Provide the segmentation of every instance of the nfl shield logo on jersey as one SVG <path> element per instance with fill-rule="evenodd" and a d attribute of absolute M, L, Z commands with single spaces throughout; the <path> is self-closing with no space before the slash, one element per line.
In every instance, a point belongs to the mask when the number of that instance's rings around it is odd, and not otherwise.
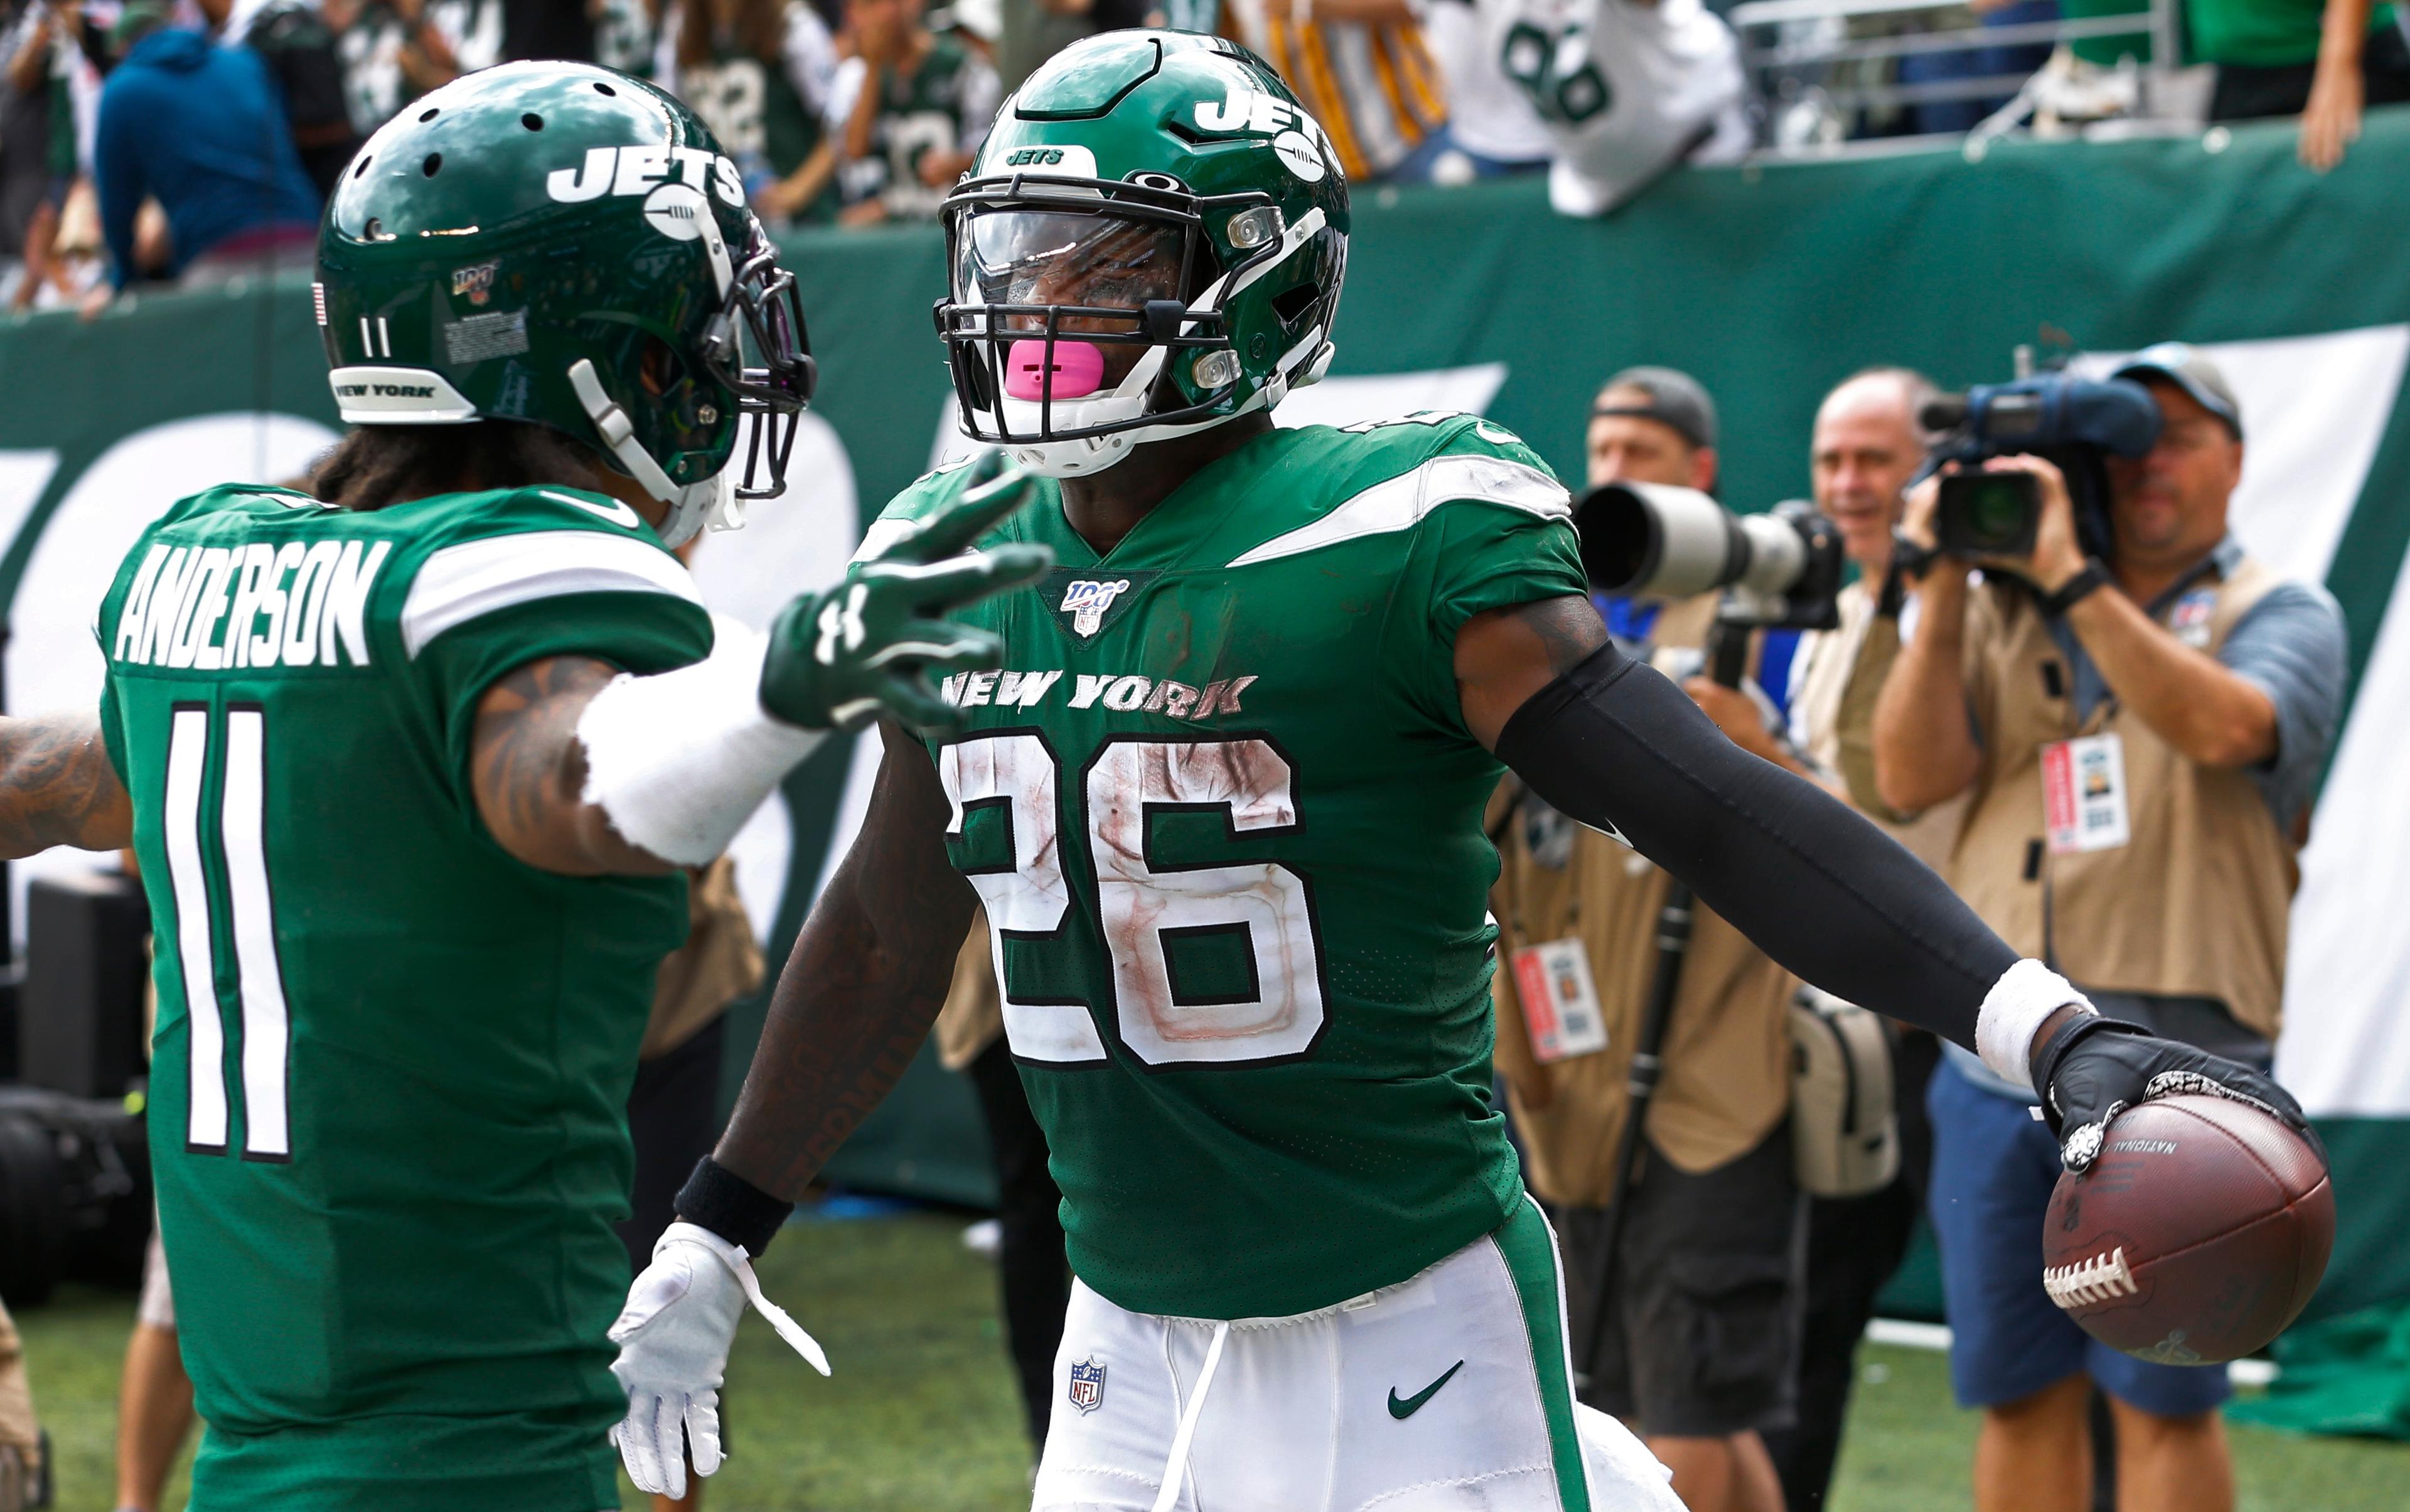
<path fill-rule="evenodd" d="M 1106 1367 L 1091 1357 L 1072 1364 L 1069 1370 L 1068 1399 L 1071 1404 L 1082 1414 L 1092 1413 L 1101 1405 L 1106 1372 Z"/>
<path fill-rule="evenodd" d="M 1093 637 L 1099 632 L 1104 617 L 1117 598 L 1132 586 L 1126 578 L 1109 581 L 1076 579 L 1068 583 L 1059 612 L 1071 614 L 1074 632 L 1084 638 Z M 1074 1376 L 1074 1388 L 1076 1392 L 1078 1377 Z"/>

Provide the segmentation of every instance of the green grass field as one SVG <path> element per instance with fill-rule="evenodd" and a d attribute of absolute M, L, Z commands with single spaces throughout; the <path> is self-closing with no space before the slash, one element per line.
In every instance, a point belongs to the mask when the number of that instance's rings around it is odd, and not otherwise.
<path fill-rule="evenodd" d="M 762 1267 L 765 1289 L 791 1308 L 827 1347 L 838 1374 L 821 1380 L 756 1320 L 748 1323 L 731 1366 L 727 1413 L 734 1453 L 706 1498 L 712 1512 L 1011 1512 L 1026 1505 L 1028 1459 L 999 1341 L 990 1264 L 962 1248 L 960 1217 L 921 1214 L 860 1222 L 803 1225 L 787 1232 Z M 1832 1512 L 1950 1512 L 1969 1505 L 1965 1483 L 1975 1422 L 1952 1405 L 1942 1357 L 1921 1351 L 1870 1346 L 1862 1353 L 1862 1376 Z M 62 1512 L 109 1512 L 115 1384 L 133 1299 L 77 1289 L 21 1316 L 37 1403 L 59 1452 Z M 2399 1512 L 2410 1504 L 2410 1447 L 2303 1439 L 2239 1428 L 2233 1432 L 2246 1512 Z M 167 1507 L 182 1506 L 181 1475 Z"/>

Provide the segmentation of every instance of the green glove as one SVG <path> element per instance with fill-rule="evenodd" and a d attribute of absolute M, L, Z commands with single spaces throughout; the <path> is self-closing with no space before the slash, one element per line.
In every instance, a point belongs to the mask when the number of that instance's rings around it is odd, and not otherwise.
<path fill-rule="evenodd" d="M 1034 481 L 993 452 L 974 465 L 970 487 L 956 500 L 865 559 L 849 564 L 843 578 L 823 591 L 796 598 L 773 624 L 758 695 L 764 709 L 778 720 L 806 728 L 857 729 L 884 714 L 921 730 L 951 728 L 958 713 L 938 696 L 930 675 L 995 667 L 1003 656 L 1002 640 L 993 632 L 941 618 L 949 612 L 1038 578 L 1053 566 L 1053 552 L 1044 545 L 1011 544 L 969 553 L 968 545 L 1036 496 Z"/>

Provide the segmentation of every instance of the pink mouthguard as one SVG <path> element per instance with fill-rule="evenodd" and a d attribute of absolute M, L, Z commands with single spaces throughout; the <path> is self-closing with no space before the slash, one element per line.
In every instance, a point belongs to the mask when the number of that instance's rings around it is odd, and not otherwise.
<path fill-rule="evenodd" d="M 1100 348 L 1093 342 L 1057 340 L 1053 346 L 1052 383 L 1048 384 L 1048 343 L 1042 340 L 1022 340 L 1012 342 L 1007 356 L 1006 393 L 1013 399 L 1031 401 L 1073 400 L 1096 394 L 1104 380 L 1104 358 Z"/>

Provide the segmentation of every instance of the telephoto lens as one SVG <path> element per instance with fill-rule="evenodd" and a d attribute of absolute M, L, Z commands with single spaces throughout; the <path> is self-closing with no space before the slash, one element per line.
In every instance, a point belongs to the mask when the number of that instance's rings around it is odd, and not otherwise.
<path fill-rule="evenodd" d="M 1596 487 L 1577 501 L 1574 517 L 1586 574 L 1594 592 L 1671 601 L 1718 589 L 1729 590 L 1728 619 L 1754 625 L 1829 629 L 1843 568 L 1841 543 L 1832 522 L 1805 502 L 1789 501 L 1763 514 L 1736 515 L 1702 491 L 1672 486 L 1619 481 Z"/>

